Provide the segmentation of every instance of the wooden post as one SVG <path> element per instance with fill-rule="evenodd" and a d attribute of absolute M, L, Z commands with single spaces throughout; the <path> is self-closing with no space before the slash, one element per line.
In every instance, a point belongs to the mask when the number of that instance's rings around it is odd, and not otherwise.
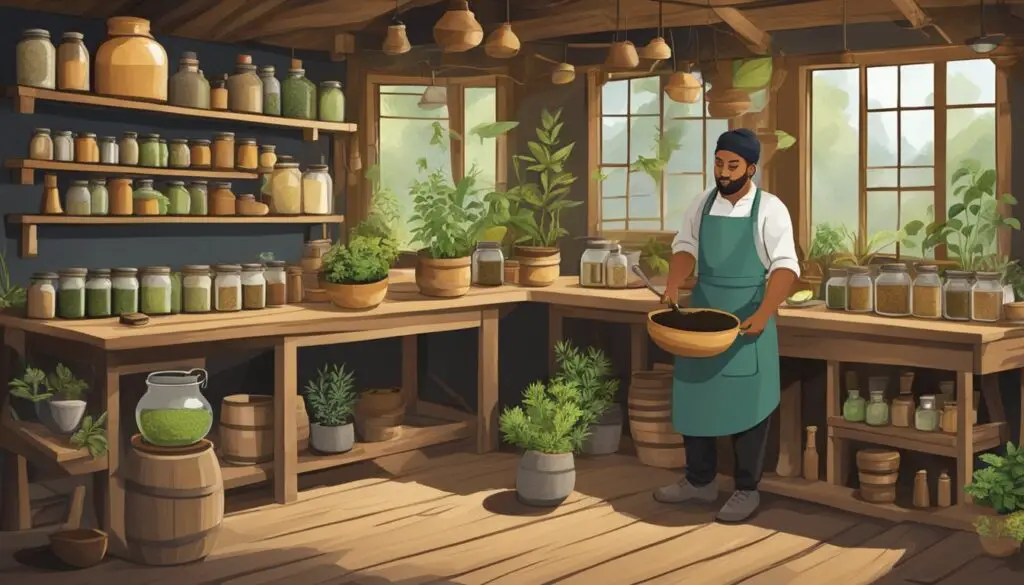
<path fill-rule="evenodd" d="M 108 450 L 107 459 L 108 463 L 103 492 L 107 496 L 103 512 L 102 525 L 108 536 L 109 553 L 120 558 L 127 558 L 125 515 L 126 500 L 124 480 L 121 469 L 122 459 L 125 455 L 123 431 L 120 418 L 121 414 L 120 404 L 120 373 L 108 355 L 105 359 L 105 388 L 103 409 L 107 414 L 106 426 L 107 430 Z"/>
<path fill-rule="evenodd" d="M 298 454 L 296 413 L 298 396 L 297 391 L 297 358 L 298 348 L 292 339 L 284 338 L 275 345 L 275 383 L 274 400 L 275 412 L 274 479 L 275 499 L 278 504 L 286 504 L 296 501 L 298 496 Z"/>
<path fill-rule="evenodd" d="M 964 486 L 971 481 L 973 474 L 974 453 L 973 416 L 974 405 L 973 388 L 973 372 L 967 371 L 961 371 L 956 373 L 956 398 L 958 407 L 957 414 L 957 457 L 956 500 L 962 504 L 972 503 L 972 498 L 963 491 Z"/>
<path fill-rule="evenodd" d="M 834 485 L 845 486 L 848 477 L 847 444 L 845 439 L 840 439 L 834 435 L 834 430 L 830 424 L 827 430 L 826 469 L 826 479 L 828 483 Z M 826 366 L 826 421 L 830 417 L 841 415 L 841 403 L 840 363 L 836 361 L 827 361 Z"/>
<path fill-rule="evenodd" d="M 496 450 L 499 444 L 498 422 L 499 392 L 499 317 L 497 309 L 483 309 L 481 315 L 478 342 L 478 384 L 477 453 L 486 453 Z"/>
<path fill-rule="evenodd" d="M 781 477 L 786 478 L 799 476 L 801 471 L 801 379 L 797 378 L 785 386 L 782 391 L 779 412 L 779 435 L 780 445 L 776 473 Z"/>

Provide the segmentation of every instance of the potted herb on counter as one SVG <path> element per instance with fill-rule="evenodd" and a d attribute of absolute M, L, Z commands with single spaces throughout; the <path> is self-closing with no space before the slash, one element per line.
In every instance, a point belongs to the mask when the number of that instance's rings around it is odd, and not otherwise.
<path fill-rule="evenodd" d="M 48 426 L 55 433 L 69 435 L 77 430 L 84 415 L 87 404 L 84 399 L 85 395 L 89 387 L 86 382 L 75 377 L 71 370 L 62 364 L 58 363 L 54 372 L 47 376 L 46 386 L 53 395 L 41 410 L 37 401 L 37 414 L 42 422 Z"/>
<path fill-rule="evenodd" d="M 388 277 L 391 266 L 398 257 L 398 244 L 393 238 L 367 235 L 353 235 L 348 244 L 336 243 L 323 257 L 323 270 L 326 281 L 324 285 L 330 300 L 335 306 L 346 309 L 361 310 L 371 309 L 379 305 L 386 297 L 388 286 Z"/>
<path fill-rule="evenodd" d="M 1000 456 L 993 453 L 982 453 L 979 458 L 989 466 L 974 471 L 972 482 L 964 487 L 965 493 L 973 497 L 976 504 L 989 509 L 992 515 L 979 516 L 975 524 L 982 548 L 989 555 L 995 557 L 1008 557 L 1018 552 L 1024 539 L 1024 450 L 1011 443 L 1006 444 L 1006 456 Z"/>
<path fill-rule="evenodd" d="M 621 406 L 615 402 L 615 396 L 619 389 L 619 380 L 610 378 L 611 362 L 599 348 L 591 347 L 583 351 L 566 340 L 555 344 L 556 363 L 559 369 L 554 381 L 574 384 L 578 391 L 578 404 L 582 414 L 577 424 L 585 431 L 586 436 L 581 453 L 587 455 L 608 455 L 618 451 L 622 434 L 623 414 Z"/>
<path fill-rule="evenodd" d="M 107 453 L 108 445 L 105 426 L 107 418 L 107 413 L 105 412 L 95 419 L 91 415 L 86 415 L 82 420 L 81 427 L 71 436 L 70 443 L 75 447 L 87 449 L 93 458 L 101 457 Z"/>
<path fill-rule="evenodd" d="M 307 383 L 304 392 L 305 399 L 310 418 L 310 447 L 317 452 L 326 453 L 343 453 L 352 449 L 355 437 L 353 422 L 354 408 L 358 396 L 354 388 L 354 375 L 352 371 L 347 371 L 343 365 L 326 365 L 317 372 L 316 377 Z"/>
<path fill-rule="evenodd" d="M 30 421 L 38 418 L 38 410 L 46 407 L 46 401 L 51 398 L 53 394 L 49 392 L 45 385 L 47 377 L 45 372 L 37 368 L 27 367 L 23 375 L 19 378 L 12 379 L 9 383 L 9 400 L 13 413 L 18 420 Z"/>

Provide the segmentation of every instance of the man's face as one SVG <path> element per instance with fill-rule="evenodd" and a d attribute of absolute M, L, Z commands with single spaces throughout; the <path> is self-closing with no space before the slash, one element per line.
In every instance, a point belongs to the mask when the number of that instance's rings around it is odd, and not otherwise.
<path fill-rule="evenodd" d="M 717 186 L 721 194 L 730 195 L 737 192 L 744 187 L 756 171 L 756 165 L 748 164 L 743 158 L 736 154 L 725 150 L 716 151 L 715 162 L 715 174 Z"/>

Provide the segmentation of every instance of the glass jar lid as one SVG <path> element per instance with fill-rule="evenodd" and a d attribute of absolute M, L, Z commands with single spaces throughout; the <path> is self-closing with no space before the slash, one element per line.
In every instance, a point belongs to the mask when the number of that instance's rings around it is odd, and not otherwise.
<path fill-rule="evenodd" d="M 167 140 L 162 138 L 160 140 L 159 138 L 159 143 L 163 145 L 167 144 Z"/>
<path fill-rule="evenodd" d="M 938 266 L 934 265 L 919 265 L 915 267 L 918 273 L 938 273 Z"/>
<path fill-rule="evenodd" d="M 266 65 L 259 68 L 259 74 L 263 76 L 271 76 L 275 74 L 276 70 L 273 65 Z"/>
<path fill-rule="evenodd" d="M 197 53 L 191 51 L 187 51 L 182 53 L 181 59 L 184 60 L 198 60 L 198 58 Z"/>
<path fill-rule="evenodd" d="M 971 278 L 973 274 L 968 271 L 956 270 L 954 271 L 946 271 L 945 275 L 947 279 L 953 279 L 966 280 Z"/>
<path fill-rule="evenodd" d="M 208 139 L 193 139 L 188 142 L 193 145 L 210 145 L 211 141 Z"/>
<path fill-rule="evenodd" d="M 152 188 L 153 184 L 153 179 L 137 179 L 136 182 L 138 187 L 143 188 Z"/>
<path fill-rule="evenodd" d="M 343 84 L 339 81 L 324 81 L 320 84 L 322 88 L 326 88 L 341 89 Z"/>
<path fill-rule="evenodd" d="M 87 275 L 88 271 L 86 268 L 66 268 L 57 272 L 62 277 L 83 277 Z"/>
<path fill-rule="evenodd" d="M 87 274 L 89 278 L 102 278 L 111 276 L 111 269 L 100 268 L 98 269 L 90 269 Z"/>
<path fill-rule="evenodd" d="M 128 131 L 123 133 L 123 137 L 126 138 L 133 138 L 131 139 L 137 138 L 138 135 L 137 132 L 132 131 Z"/>
<path fill-rule="evenodd" d="M 936 397 L 933 395 L 923 395 L 919 397 L 920 408 L 925 409 L 934 409 L 936 405 Z"/>
<path fill-rule="evenodd" d="M 848 274 L 853 275 L 870 275 L 870 269 L 865 266 L 853 266 L 848 268 Z"/>
<path fill-rule="evenodd" d="M 205 187 L 208 183 L 208 181 L 204 180 L 193 180 L 188 183 L 191 185 L 201 186 Z"/>
<path fill-rule="evenodd" d="M 100 177 L 96 177 L 89 179 L 89 183 L 92 185 L 105 185 L 106 183 L 106 178 Z"/>
<path fill-rule="evenodd" d="M 287 169 L 298 168 L 299 164 L 292 159 L 285 157 L 283 157 L 275 163 L 274 168 Z"/>
<path fill-rule="evenodd" d="M 74 180 L 72 181 L 71 182 L 72 186 L 81 187 L 87 187 L 90 181 L 86 180 Z"/>
<path fill-rule="evenodd" d="M 50 134 L 51 130 L 48 128 L 36 128 L 33 133 L 40 134 Z"/>
<path fill-rule="evenodd" d="M 328 165 L 324 164 L 314 164 L 307 167 L 307 171 L 314 172 L 327 172 L 329 169 Z"/>
<path fill-rule="evenodd" d="M 239 144 L 256 144 L 257 140 L 254 138 L 243 138 L 236 141 Z"/>
<path fill-rule="evenodd" d="M 880 268 L 880 272 L 891 273 L 906 273 L 908 270 L 906 264 L 896 263 L 890 263 L 888 264 L 883 264 Z"/>
<path fill-rule="evenodd" d="M 230 190 L 233 183 L 229 182 L 214 182 L 213 184 L 216 189 L 226 189 Z"/>
<path fill-rule="evenodd" d="M 210 271 L 210 265 L 185 265 L 182 269 L 183 273 L 190 274 L 209 275 Z"/>
<path fill-rule="evenodd" d="M 48 39 L 50 38 L 50 32 L 44 29 L 27 29 L 22 32 L 23 37 L 45 38 Z"/>
<path fill-rule="evenodd" d="M 974 275 L 977 280 L 991 281 L 1000 280 L 1002 276 L 1000 272 L 978 272 Z"/>
<path fill-rule="evenodd" d="M 237 196 L 238 200 L 242 201 L 251 200 L 255 201 L 255 197 L 254 194 L 238 194 Z"/>
<path fill-rule="evenodd" d="M 87 133 L 80 133 L 79 136 L 86 138 L 91 138 L 95 139 L 97 134 L 89 132 L 85 132 Z"/>
<path fill-rule="evenodd" d="M 237 71 L 247 73 L 254 72 L 257 70 L 257 66 L 253 64 L 249 63 L 238 63 L 237 66 Z"/>
<path fill-rule="evenodd" d="M 587 240 L 586 245 L 586 249 L 591 250 L 611 250 L 613 245 L 611 241 L 603 238 L 593 238 Z"/>
<path fill-rule="evenodd" d="M 166 185 L 171 186 L 179 187 L 184 187 L 185 183 L 184 181 L 178 180 L 173 180 L 171 181 L 167 181 Z"/>
<path fill-rule="evenodd" d="M 142 134 L 142 139 L 145 140 L 159 140 L 161 135 L 153 133 L 148 133 L 143 135 Z"/>
<path fill-rule="evenodd" d="M 264 263 L 267 268 L 279 269 L 283 269 L 287 266 L 287 262 L 279 260 L 271 260 Z"/>
<path fill-rule="evenodd" d="M 264 144 L 260 145 L 260 151 L 270 152 L 274 152 L 276 149 L 276 145 Z"/>
<path fill-rule="evenodd" d="M 141 273 L 146 274 L 150 274 L 161 275 L 165 274 L 169 275 L 171 271 L 171 267 L 161 266 L 152 266 L 148 267 L 145 267 L 140 270 Z"/>
<path fill-rule="evenodd" d="M 189 140 L 187 139 L 177 138 L 175 139 L 171 139 L 167 141 L 171 144 L 179 144 L 183 145 L 188 144 Z"/>
<path fill-rule="evenodd" d="M 247 272 L 263 272 L 264 268 L 263 264 L 259 263 L 246 263 L 241 265 L 242 271 Z"/>
<path fill-rule="evenodd" d="M 842 278 L 848 276 L 848 270 L 844 268 L 829 268 L 829 274 L 830 278 Z"/>
<path fill-rule="evenodd" d="M 112 269 L 112 275 L 116 277 L 134 277 L 138 273 L 138 269 L 129 267 L 120 267 Z"/>
<path fill-rule="evenodd" d="M 102 142 L 107 143 L 111 143 L 116 142 L 116 137 L 112 136 L 104 136 L 99 138 L 99 141 Z"/>
<path fill-rule="evenodd" d="M 54 133 L 54 135 L 64 137 L 68 137 L 72 136 L 72 132 L 67 130 L 61 130 L 63 131 L 58 131 Z"/>
<path fill-rule="evenodd" d="M 243 266 L 236 264 L 219 264 L 214 266 L 214 268 L 217 272 L 230 273 L 236 273 L 241 272 Z"/>
<path fill-rule="evenodd" d="M 219 132 L 214 134 L 215 139 L 234 139 L 235 134 L 232 132 Z"/>
<path fill-rule="evenodd" d="M 84 40 L 84 34 L 79 32 L 64 32 L 62 35 L 62 39 L 67 40 L 76 41 L 80 41 Z"/>
<path fill-rule="evenodd" d="M 58 279 L 59 275 L 55 273 L 51 272 L 38 272 L 31 275 L 31 280 L 36 281 L 42 281 L 40 280 L 50 281 Z"/>
<path fill-rule="evenodd" d="M 500 249 L 500 243 L 492 241 L 478 241 L 476 245 L 476 249 Z"/>

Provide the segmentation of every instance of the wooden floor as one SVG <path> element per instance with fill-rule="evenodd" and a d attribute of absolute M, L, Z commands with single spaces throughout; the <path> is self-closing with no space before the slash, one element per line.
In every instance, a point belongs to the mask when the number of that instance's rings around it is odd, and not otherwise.
<path fill-rule="evenodd" d="M 640 583 L 710 585 L 904 585 L 930 583 L 945 585 L 1007 585 L 1024 583 L 1024 556 L 1006 562 L 981 556 L 976 536 L 915 524 L 892 524 L 768 495 L 759 515 L 748 524 L 730 526 L 713 523 L 714 508 L 685 508 L 662 505 L 652 500 L 651 489 L 678 478 L 671 472 L 643 467 L 630 455 L 578 461 L 577 491 L 557 510 L 535 510 L 519 504 L 512 493 L 517 457 L 508 453 L 483 455 L 451 452 L 434 456 L 416 452 L 302 479 L 305 484 L 331 484 L 307 489 L 295 505 L 250 507 L 264 498 L 266 489 L 229 495 L 228 511 L 215 553 L 203 562 L 172 568 L 142 567 L 115 560 L 85 571 L 65 572 L 23 566 L 14 557 L 39 565 L 41 556 L 24 548 L 46 541 L 43 529 L 27 534 L 0 533 L 0 582 L 22 585 L 121 585 L 400 584 L 527 585 L 553 583 L 628 585 Z"/>

